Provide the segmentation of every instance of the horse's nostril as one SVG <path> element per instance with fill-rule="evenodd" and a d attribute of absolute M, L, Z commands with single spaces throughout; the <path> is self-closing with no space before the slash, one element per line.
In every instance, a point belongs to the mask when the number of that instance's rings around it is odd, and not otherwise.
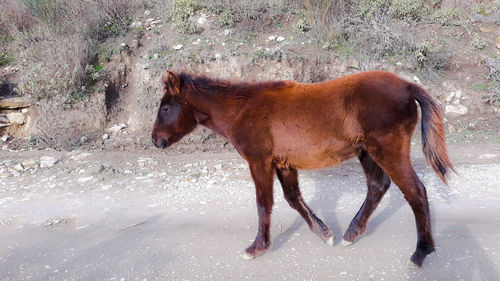
<path fill-rule="evenodd" d="M 167 145 L 167 141 L 165 139 L 159 138 L 161 139 L 157 139 L 154 137 L 152 137 L 152 141 L 155 146 L 159 148 L 165 148 Z"/>

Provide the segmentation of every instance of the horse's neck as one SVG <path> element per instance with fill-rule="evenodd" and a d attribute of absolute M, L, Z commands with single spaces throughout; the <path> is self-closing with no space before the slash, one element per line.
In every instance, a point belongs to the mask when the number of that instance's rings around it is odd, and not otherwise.
<path fill-rule="evenodd" d="M 199 113 L 195 113 L 195 115 L 203 116 L 203 118 L 197 118 L 199 124 L 202 125 L 227 138 L 228 136 L 229 130 L 239 114 L 239 107 L 237 102 L 224 99 L 220 97 L 213 97 L 201 95 L 195 98 L 191 97 L 187 102 Z"/>

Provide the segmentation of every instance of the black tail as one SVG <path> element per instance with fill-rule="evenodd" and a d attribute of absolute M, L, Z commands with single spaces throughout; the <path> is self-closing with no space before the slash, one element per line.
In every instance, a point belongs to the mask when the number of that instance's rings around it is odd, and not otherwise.
<path fill-rule="evenodd" d="M 452 164 L 448 157 L 447 153 L 441 112 L 438 106 L 424 89 L 417 85 L 409 83 L 408 90 L 419 104 L 421 108 L 422 120 L 421 130 L 422 134 L 423 152 L 428 162 L 445 184 L 447 183 L 445 176 L 449 170 L 455 172 Z"/>

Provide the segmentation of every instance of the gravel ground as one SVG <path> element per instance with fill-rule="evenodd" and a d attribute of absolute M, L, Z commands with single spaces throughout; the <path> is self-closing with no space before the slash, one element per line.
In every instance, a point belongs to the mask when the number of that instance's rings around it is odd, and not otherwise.
<path fill-rule="evenodd" d="M 500 280 L 500 227 L 498 216 L 500 209 L 500 144 L 453 144 L 448 148 L 459 174 L 450 178 L 450 188 L 445 186 L 425 163 L 419 147 L 413 148 L 415 169 L 427 188 L 430 201 L 437 251 L 427 258 L 422 269 L 408 268 L 407 262 L 415 247 L 416 233 L 413 213 L 394 184 L 370 220 L 366 233 L 350 247 L 343 247 L 339 242 L 350 221 L 363 202 L 367 190 L 359 161 L 353 160 L 334 168 L 300 172 L 301 190 L 310 207 L 330 226 L 337 238 L 332 248 L 328 246 L 312 233 L 299 215 L 287 205 L 277 180 L 275 184 L 275 201 L 272 225 L 273 245 L 268 253 L 251 261 L 242 260 L 243 250 L 252 242 L 257 230 L 257 219 L 254 189 L 246 163 L 235 153 L 172 154 L 168 151 L 97 152 L 93 151 L 60 152 L 52 151 L 0 151 L 0 280 L 295 280 Z"/>

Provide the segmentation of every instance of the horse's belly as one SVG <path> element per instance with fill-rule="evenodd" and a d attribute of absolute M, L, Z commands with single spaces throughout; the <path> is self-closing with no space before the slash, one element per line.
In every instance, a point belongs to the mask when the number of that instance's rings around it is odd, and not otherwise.
<path fill-rule="evenodd" d="M 299 147 L 293 148 L 289 147 L 284 151 L 280 151 L 275 154 L 275 161 L 278 167 L 284 168 L 307 169 L 317 169 L 337 165 L 346 160 L 355 156 L 358 152 L 356 148 L 345 143 L 339 143 L 339 145 L 322 147 Z"/>

